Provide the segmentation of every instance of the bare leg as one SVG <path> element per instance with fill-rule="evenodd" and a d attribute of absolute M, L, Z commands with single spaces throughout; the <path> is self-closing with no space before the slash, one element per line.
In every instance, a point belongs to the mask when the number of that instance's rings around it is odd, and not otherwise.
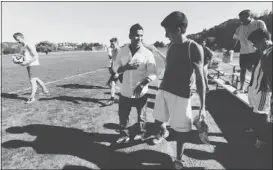
<path fill-rule="evenodd" d="M 177 132 L 176 130 L 175 134 L 176 132 L 176 136 L 177 150 L 177 154 L 175 162 L 174 160 L 175 169 L 182 169 L 183 167 L 182 158 L 184 150 L 185 136 L 185 132 Z"/>
<path fill-rule="evenodd" d="M 37 89 L 37 83 L 35 78 L 31 78 L 30 80 L 31 86 L 31 94 L 27 102 L 25 103 L 28 104 L 33 103 L 35 100 L 35 96 Z"/>
<path fill-rule="evenodd" d="M 115 82 L 113 80 L 111 83 L 111 88 L 110 92 L 111 94 L 111 98 L 114 98 L 115 94 Z"/>
<path fill-rule="evenodd" d="M 110 99 L 106 104 L 106 105 L 110 105 L 114 104 L 115 89 L 115 81 L 112 80 L 110 83 L 110 95 L 111 95 Z"/>
<path fill-rule="evenodd" d="M 241 68 L 240 77 L 240 90 L 243 90 L 244 86 L 246 71 L 247 71 L 246 68 Z"/>
<path fill-rule="evenodd" d="M 36 78 L 37 82 L 40 86 L 45 94 L 49 93 L 48 92 L 48 89 L 46 87 L 44 83 L 40 78 Z"/>
<path fill-rule="evenodd" d="M 31 85 L 31 93 L 30 98 L 34 97 L 32 98 L 34 98 L 37 90 L 37 83 L 36 78 L 32 78 L 30 81 Z"/>

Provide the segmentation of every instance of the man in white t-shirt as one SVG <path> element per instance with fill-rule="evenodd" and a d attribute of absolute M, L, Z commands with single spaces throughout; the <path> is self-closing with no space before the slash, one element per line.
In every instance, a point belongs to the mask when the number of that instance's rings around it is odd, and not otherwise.
<path fill-rule="evenodd" d="M 20 65 L 22 66 L 26 66 L 29 78 L 31 85 L 31 90 L 32 88 L 31 94 L 29 98 L 26 103 L 27 104 L 33 103 L 35 100 L 35 96 L 37 89 L 37 83 L 39 84 L 42 89 L 44 94 L 49 94 L 49 92 L 44 83 L 39 77 L 39 68 L 40 63 L 39 60 L 39 56 L 34 45 L 30 45 L 25 39 L 24 35 L 22 33 L 18 32 L 13 34 L 13 36 L 16 41 L 23 46 L 21 49 L 21 55 L 23 56 L 24 60 Z"/>
<path fill-rule="evenodd" d="M 241 71 L 240 74 L 240 89 L 235 91 L 235 95 L 237 92 L 244 93 L 244 86 L 246 71 L 248 70 L 252 72 L 253 68 L 253 66 L 255 67 L 259 61 L 259 57 L 255 47 L 253 45 L 248 39 L 248 36 L 254 31 L 260 28 L 266 30 L 266 26 L 264 22 L 261 20 L 254 20 L 252 17 L 251 11 L 249 10 L 244 10 L 239 13 L 239 17 L 242 23 L 237 29 L 233 36 L 233 39 L 237 40 L 235 44 L 232 49 L 236 46 L 237 42 L 240 41 L 241 48 L 240 49 L 240 53 L 239 62 Z M 226 51 L 229 52 L 230 50 Z"/>

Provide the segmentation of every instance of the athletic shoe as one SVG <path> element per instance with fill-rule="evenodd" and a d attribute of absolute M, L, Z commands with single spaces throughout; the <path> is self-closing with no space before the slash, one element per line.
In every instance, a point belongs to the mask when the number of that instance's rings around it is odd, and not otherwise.
<path fill-rule="evenodd" d="M 175 159 L 173 163 L 174 163 L 174 169 L 179 170 L 183 169 L 183 162 L 184 161 L 180 160 Z"/>
<path fill-rule="evenodd" d="M 169 136 L 169 132 L 166 128 L 162 128 L 155 138 L 152 140 L 153 144 L 155 144 L 155 145 L 160 143 Z"/>
<path fill-rule="evenodd" d="M 42 93 L 39 93 L 39 95 L 50 95 L 50 92 L 48 90 L 44 91 L 44 89 Z"/>
<path fill-rule="evenodd" d="M 130 139 L 129 136 L 122 136 L 115 142 L 119 144 L 124 143 L 128 143 Z"/>
<path fill-rule="evenodd" d="M 27 102 L 26 100 L 26 104 L 28 104 L 32 103 L 36 101 L 34 97 L 30 97 L 28 100 Z"/>
<path fill-rule="evenodd" d="M 147 139 L 148 138 L 148 134 L 146 133 L 139 133 L 141 134 L 137 134 L 134 138 L 134 140 L 139 140 L 143 141 Z"/>
<path fill-rule="evenodd" d="M 110 98 L 108 102 L 107 101 L 106 105 L 110 105 L 114 104 L 115 100 L 114 102 L 114 98 Z"/>

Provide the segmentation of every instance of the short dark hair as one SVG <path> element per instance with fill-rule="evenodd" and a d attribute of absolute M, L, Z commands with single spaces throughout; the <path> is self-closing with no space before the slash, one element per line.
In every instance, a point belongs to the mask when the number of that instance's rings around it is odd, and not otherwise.
<path fill-rule="evenodd" d="M 264 39 L 269 40 L 271 39 L 271 35 L 270 34 L 267 30 L 259 28 L 260 29 L 258 29 L 254 31 L 248 36 L 248 40 L 252 42 L 255 41 L 260 41 Z"/>
<path fill-rule="evenodd" d="M 18 38 L 16 37 L 20 37 L 24 38 L 24 36 L 21 32 L 17 32 L 13 34 L 14 39 Z"/>
<path fill-rule="evenodd" d="M 186 16 L 183 12 L 177 11 L 175 11 L 171 13 L 161 22 L 161 26 L 165 28 L 175 29 L 179 27 L 180 28 L 181 28 L 183 34 L 185 33 L 188 25 L 188 20 Z"/>
<path fill-rule="evenodd" d="M 137 23 L 133 25 L 132 25 L 130 29 L 130 33 L 129 34 L 131 35 L 137 31 L 138 30 L 144 30 L 142 26 L 138 23 Z"/>
<path fill-rule="evenodd" d="M 118 38 L 116 37 L 114 37 L 110 39 L 110 42 L 118 42 Z"/>
<path fill-rule="evenodd" d="M 250 10 L 249 9 L 245 9 L 247 10 L 244 10 L 239 13 L 239 17 L 245 16 L 249 16 L 247 17 L 252 16 L 252 14 Z"/>

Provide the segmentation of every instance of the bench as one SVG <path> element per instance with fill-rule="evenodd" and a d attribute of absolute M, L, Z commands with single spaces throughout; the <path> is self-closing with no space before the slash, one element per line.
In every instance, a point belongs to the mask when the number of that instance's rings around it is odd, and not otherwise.
<path fill-rule="evenodd" d="M 234 93 L 237 89 L 238 84 L 240 76 L 240 73 L 236 72 L 236 68 L 238 65 L 233 64 L 229 64 L 233 66 L 232 71 L 233 69 L 232 73 L 223 72 L 226 70 L 217 69 L 219 68 L 211 69 L 217 72 L 217 78 L 214 74 L 214 76 L 209 75 L 212 79 L 217 85 L 216 84 L 216 89 L 220 86 L 221 86 L 229 92 L 236 97 L 241 101 L 247 105 L 249 105 L 248 98 L 248 94 L 244 93 L 240 93 L 234 94 Z M 223 76 L 227 76 L 231 77 L 231 83 L 226 81 L 221 78 Z M 248 83 L 250 82 L 250 76 L 246 76 L 245 82 Z"/>
<path fill-rule="evenodd" d="M 214 80 L 217 84 L 216 89 L 217 89 L 219 85 L 226 89 L 229 92 L 240 100 L 244 103 L 248 105 L 249 105 L 248 101 L 248 97 L 247 94 L 243 93 L 234 94 L 235 90 L 238 90 L 231 85 L 226 84 L 226 81 L 223 80 L 219 78 L 217 79 L 213 79 L 213 82 Z"/>

